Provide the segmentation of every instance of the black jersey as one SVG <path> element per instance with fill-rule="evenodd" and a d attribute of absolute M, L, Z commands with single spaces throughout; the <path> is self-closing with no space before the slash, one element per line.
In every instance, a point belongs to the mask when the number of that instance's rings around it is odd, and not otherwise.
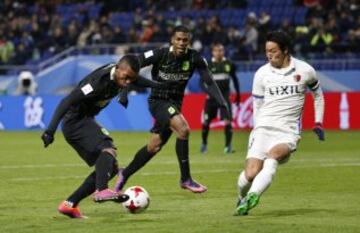
<path fill-rule="evenodd" d="M 81 113 L 82 115 L 93 116 L 97 115 L 99 112 L 109 104 L 113 97 L 117 96 L 124 88 L 119 87 L 113 80 L 112 73 L 115 72 L 115 64 L 108 64 L 99 68 L 88 75 L 82 80 L 79 83 L 75 88 L 75 90 L 81 91 L 83 95 L 78 97 L 80 101 L 75 105 L 70 106 L 70 112 Z"/>
<path fill-rule="evenodd" d="M 213 77 L 224 97 L 229 96 L 230 92 L 230 79 L 232 79 L 236 92 L 239 93 L 239 87 L 238 80 L 236 74 L 236 66 L 229 60 L 225 58 L 222 61 L 218 62 L 213 59 L 209 62 L 209 68 L 213 75 Z"/>
<path fill-rule="evenodd" d="M 88 75 L 82 80 L 79 83 L 72 91 L 68 96 L 64 98 L 58 106 L 53 116 L 48 128 L 49 132 L 55 132 L 56 129 L 59 122 L 64 115 L 67 114 L 67 117 L 82 116 L 88 116 L 92 117 L 96 115 L 104 108 L 109 104 L 112 98 L 119 94 L 124 88 L 119 87 L 113 80 L 113 72 L 115 72 L 115 64 L 107 64 L 97 69 Z"/>
<path fill-rule="evenodd" d="M 202 70 L 208 70 L 207 63 L 198 52 L 192 49 L 187 49 L 186 53 L 180 57 L 176 57 L 174 53 L 172 53 L 172 47 L 164 47 L 159 49 L 151 50 L 146 52 L 140 56 L 141 64 L 142 67 L 153 65 L 151 73 L 152 75 L 152 79 L 159 82 L 174 81 L 178 82 L 178 84 L 172 88 L 166 89 L 151 88 L 151 93 L 149 97 L 150 100 L 154 100 L 158 99 L 169 100 L 181 104 L 184 94 L 185 89 L 189 79 L 191 78 L 193 74 L 195 69 Z"/>

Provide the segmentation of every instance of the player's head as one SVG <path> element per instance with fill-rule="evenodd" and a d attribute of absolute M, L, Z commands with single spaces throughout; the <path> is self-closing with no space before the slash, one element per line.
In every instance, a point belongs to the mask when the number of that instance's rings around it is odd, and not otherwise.
<path fill-rule="evenodd" d="M 182 25 L 175 27 L 171 38 L 171 43 L 173 47 L 173 51 L 175 55 L 183 55 L 186 51 L 188 47 L 190 44 L 191 37 L 190 30 L 186 27 Z"/>
<path fill-rule="evenodd" d="M 215 57 L 215 60 L 220 61 L 223 59 L 224 55 L 224 46 L 220 43 L 214 43 L 212 46 L 212 55 L 214 59 Z"/>
<path fill-rule="evenodd" d="M 275 67 L 279 68 L 283 67 L 285 61 L 288 60 L 289 56 L 290 40 L 289 36 L 284 32 L 282 31 L 275 31 L 268 33 L 268 34 L 266 38 L 265 51 L 266 49 L 266 55 L 271 65 Z"/>
<path fill-rule="evenodd" d="M 137 79 L 140 68 L 140 62 L 137 56 L 135 55 L 127 54 L 129 55 L 124 55 L 118 62 L 116 65 L 115 73 L 114 75 L 114 79 L 118 86 L 125 87 L 136 80 Z"/>

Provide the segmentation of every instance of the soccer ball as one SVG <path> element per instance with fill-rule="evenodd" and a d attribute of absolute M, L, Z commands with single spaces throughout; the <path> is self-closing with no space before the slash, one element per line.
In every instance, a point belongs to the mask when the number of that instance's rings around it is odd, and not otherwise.
<path fill-rule="evenodd" d="M 126 202 L 122 203 L 123 206 L 128 212 L 133 213 L 139 213 L 147 209 L 150 203 L 150 197 L 148 193 L 143 187 L 139 186 L 132 186 L 125 190 L 124 194 L 125 194 L 129 196 L 129 198 Z"/>

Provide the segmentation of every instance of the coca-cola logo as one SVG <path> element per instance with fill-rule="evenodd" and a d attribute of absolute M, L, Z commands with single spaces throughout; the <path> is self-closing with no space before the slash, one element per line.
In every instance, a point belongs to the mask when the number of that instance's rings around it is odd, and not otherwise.
<path fill-rule="evenodd" d="M 252 128 L 253 126 L 253 117 L 252 98 L 250 95 L 244 102 L 240 103 L 239 107 L 234 103 L 232 103 L 232 113 L 233 119 L 232 124 L 233 128 Z M 220 114 L 218 111 L 218 115 L 217 118 L 212 121 L 210 125 L 210 128 L 215 128 L 224 126 L 224 122 L 220 118 Z M 201 117 L 201 123 L 203 123 L 203 117 Z M 201 116 L 203 116 L 204 112 L 202 110 Z"/>
<path fill-rule="evenodd" d="M 252 128 L 253 126 L 253 99 L 251 95 L 250 97 L 245 100 L 245 102 L 240 104 L 240 109 L 236 112 L 238 113 L 236 117 L 234 119 L 236 120 L 238 128 Z"/>

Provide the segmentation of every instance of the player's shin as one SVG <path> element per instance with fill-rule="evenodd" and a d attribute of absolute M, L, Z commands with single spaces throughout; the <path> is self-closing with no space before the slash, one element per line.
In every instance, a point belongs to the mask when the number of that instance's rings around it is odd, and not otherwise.
<path fill-rule="evenodd" d="M 238 180 L 239 194 L 239 200 L 243 199 L 246 195 L 250 188 L 252 183 L 248 181 L 248 180 L 245 175 L 245 171 L 242 171 L 239 176 Z"/>
<path fill-rule="evenodd" d="M 108 188 L 108 182 L 112 177 L 114 173 L 114 164 L 116 163 L 116 159 L 109 153 L 105 151 L 103 151 L 98 158 L 95 165 L 96 177 L 96 190 L 100 191 Z"/>
<path fill-rule="evenodd" d="M 140 169 L 147 163 L 149 162 L 154 155 L 154 154 L 149 152 L 147 148 L 147 145 L 146 145 L 140 149 L 136 154 L 133 159 L 127 167 L 123 170 L 122 175 L 127 179 L 133 174 L 137 172 Z"/>
<path fill-rule="evenodd" d="M 176 141 L 176 153 L 178 158 L 181 174 L 181 181 L 185 181 L 191 178 L 190 172 L 189 159 L 189 148 L 188 139 L 183 140 L 178 138 Z"/>
<path fill-rule="evenodd" d="M 75 208 L 80 202 L 83 199 L 95 192 L 95 182 L 96 176 L 95 172 L 96 171 L 92 172 L 78 188 L 78 189 L 73 192 L 66 200 L 72 203 Z"/>
<path fill-rule="evenodd" d="M 262 169 L 254 179 L 251 187 L 249 191 L 249 193 L 256 193 L 260 195 L 271 185 L 274 174 L 275 175 L 278 164 L 278 163 L 277 159 L 269 158 L 264 161 L 263 167 Z"/>

